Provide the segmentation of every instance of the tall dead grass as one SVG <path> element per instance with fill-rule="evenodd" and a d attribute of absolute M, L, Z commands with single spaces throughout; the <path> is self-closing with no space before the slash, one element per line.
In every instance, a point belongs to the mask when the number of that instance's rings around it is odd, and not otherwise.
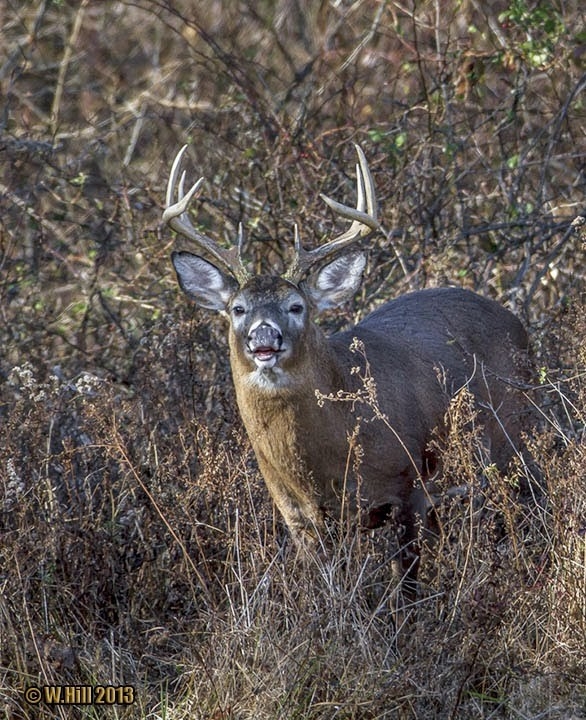
<path fill-rule="evenodd" d="M 392 622 L 397 590 L 390 567 L 395 547 L 388 533 L 332 535 L 327 552 L 308 559 L 298 557 L 273 514 L 241 431 L 221 439 L 194 418 L 177 418 L 168 400 L 149 408 L 141 391 L 131 396 L 109 382 L 86 374 L 71 382 L 51 376 L 41 381 L 27 365 L 14 370 L 9 383 L 15 402 L 2 430 L 3 575 L 2 618 L 3 713 L 7 717 L 34 716 L 21 697 L 24 687 L 33 684 L 134 684 L 138 702 L 130 708 L 117 708 L 112 717 L 289 718 L 374 717 L 580 717 L 584 709 L 584 640 L 586 636 L 584 418 L 584 367 L 576 363 L 572 375 L 545 389 L 564 398 L 552 405 L 550 426 L 530 441 L 534 464 L 541 472 L 539 497 L 528 497 L 519 491 L 519 478 L 530 470 L 520 463 L 506 477 L 479 463 L 473 437 L 455 431 L 443 455 L 451 481 L 472 483 L 470 497 L 447 500 L 436 508 L 439 540 L 423 552 L 421 597 L 405 624 L 397 628 Z M 570 407 L 563 435 L 553 411 Z M 585 336 L 581 317 L 568 331 L 573 339 Z M 454 422 L 468 423 L 469 411 L 460 407 Z M 52 716 L 49 708 L 40 708 L 38 717 Z"/>

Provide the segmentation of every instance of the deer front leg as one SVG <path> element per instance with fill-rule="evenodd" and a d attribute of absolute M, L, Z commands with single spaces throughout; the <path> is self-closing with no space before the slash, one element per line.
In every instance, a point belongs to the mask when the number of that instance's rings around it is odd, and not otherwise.
<path fill-rule="evenodd" d="M 323 514 L 318 504 L 315 492 L 306 477 L 301 478 L 297 472 L 293 474 L 278 471 L 265 460 L 259 452 L 258 457 L 260 467 L 270 494 L 295 542 L 299 547 L 308 549 L 315 546 L 319 540 L 324 526 Z"/>

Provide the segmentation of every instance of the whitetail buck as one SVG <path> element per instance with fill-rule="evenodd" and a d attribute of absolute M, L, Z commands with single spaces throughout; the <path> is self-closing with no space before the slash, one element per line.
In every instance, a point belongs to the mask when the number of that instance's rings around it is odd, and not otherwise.
<path fill-rule="evenodd" d="M 318 537 L 326 516 L 340 518 L 341 508 L 361 507 L 361 519 L 368 528 L 383 525 L 393 513 L 402 529 L 404 546 L 415 545 L 417 517 L 426 515 L 426 481 L 437 464 L 428 447 L 435 429 L 442 429 L 451 395 L 465 386 L 475 396 L 492 461 L 502 467 L 511 455 L 518 436 L 519 401 L 513 387 L 518 376 L 517 357 L 527 348 L 527 337 L 521 321 L 497 303 L 466 290 L 454 288 L 428 289 L 407 294 L 382 305 L 351 329 L 326 337 L 312 319 L 320 311 L 343 303 L 358 290 L 365 263 L 365 255 L 354 248 L 358 240 L 378 228 L 374 187 L 364 154 L 357 145 L 358 202 L 355 209 L 321 196 L 337 214 L 353 222 L 346 232 L 312 251 L 303 250 L 295 227 L 295 260 L 284 275 L 250 275 L 242 260 L 243 233 L 240 227 L 236 246 L 226 249 L 202 234 L 191 224 L 186 211 L 203 178 L 184 194 L 185 172 L 179 180 L 179 168 L 185 147 L 177 155 L 170 174 L 163 220 L 192 241 L 205 257 L 187 252 L 173 252 L 172 259 L 182 290 L 202 307 L 220 312 L 228 318 L 230 357 L 239 410 L 270 493 L 295 539 L 304 542 Z M 376 389 L 378 406 L 387 418 L 376 420 L 360 402 L 317 402 L 316 390 L 325 395 L 360 391 L 361 379 L 353 370 L 358 358 L 349 349 L 355 337 L 362 343 Z M 357 439 L 362 451 L 358 477 L 354 474 L 348 444 L 359 415 L 363 416 Z M 416 559 L 409 572 L 413 582 L 416 574 Z"/>

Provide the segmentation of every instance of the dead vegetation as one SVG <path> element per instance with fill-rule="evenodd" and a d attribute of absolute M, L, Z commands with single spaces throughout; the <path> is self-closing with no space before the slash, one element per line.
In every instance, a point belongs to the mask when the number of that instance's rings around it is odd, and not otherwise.
<path fill-rule="evenodd" d="M 0 708 L 3 718 L 128 717 L 221 720 L 251 718 L 586 718 L 586 554 L 584 232 L 576 217 L 584 214 L 586 31 L 581 3 L 498 2 L 487 9 L 477 3 L 301 2 L 8 2 L 0 2 L 0 153 Z M 267 497 L 235 409 L 222 323 L 180 301 L 168 257 L 174 240 L 159 227 L 166 176 L 177 147 L 189 140 L 189 164 L 207 179 L 198 219 L 210 234 L 231 239 L 242 220 L 248 234 L 247 254 L 255 268 L 279 264 L 291 249 L 293 222 L 299 222 L 305 243 L 312 245 L 332 229 L 318 194 L 351 195 L 352 139 L 364 145 L 375 178 L 385 231 L 372 249 L 365 291 L 348 312 L 329 315 L 331 329 L 394 295 L 419 287 L 456 283 L 496 298 L 519 313 L 530 328 L 536 363 L 538 426 L 529 439 L 535 466 L 518 465 L 504 478 L 483 466 L 465 406 L 454 407 L 456 432 L 444 452 L 450 472 L 473 486 L 473 500 L 447 502 L 438 508 L 439 542 L 427 550 L 422 567 L 424 590 L 415 615 L 397 630 L 389 620 L 395 594 L 384 535 L 332 538 L 333 550 L 309 568 L 296 557 Z M 55 685 L 134 685 L 136 702 L 128 706 L 32 706 L 23 698 L 26 686 Z M 546 492 L 527 499 L 517 488 L 537 475 Z"/>

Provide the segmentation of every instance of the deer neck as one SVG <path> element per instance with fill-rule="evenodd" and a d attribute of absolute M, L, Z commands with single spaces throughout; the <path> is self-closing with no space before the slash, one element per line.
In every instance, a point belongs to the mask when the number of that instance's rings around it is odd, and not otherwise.
<path fill-rule="evenodd" d="M 284 517 L 287 525 L 300 535 L 312 534 L 311 527 L 320 525 L 322 514 L 319 508 L 322 504 L 325 479 L 319 469 L 314 474 L 307 472 L 307 467 L 317 468 L 316 458 L 323 452 L 324 443 L 331 443 L 333 437 L 345 438 L 347 408 L 340 408 L 338 403 L 326 403 L 322 408 L 317 404 L 316 389 L 325 394 L 334 393 L 347 387 L 346 375 L 320 329 L 314 326 L 314 338 L 304 344 L 303 355 L 293 368 L 287 370 L 287 382 L 263 383 L 250 380 L 251 369 L 248 364 L 242 368 L 237 352 L 232 352 L 232 368 L 239 410 L 268 489 Z"/>

